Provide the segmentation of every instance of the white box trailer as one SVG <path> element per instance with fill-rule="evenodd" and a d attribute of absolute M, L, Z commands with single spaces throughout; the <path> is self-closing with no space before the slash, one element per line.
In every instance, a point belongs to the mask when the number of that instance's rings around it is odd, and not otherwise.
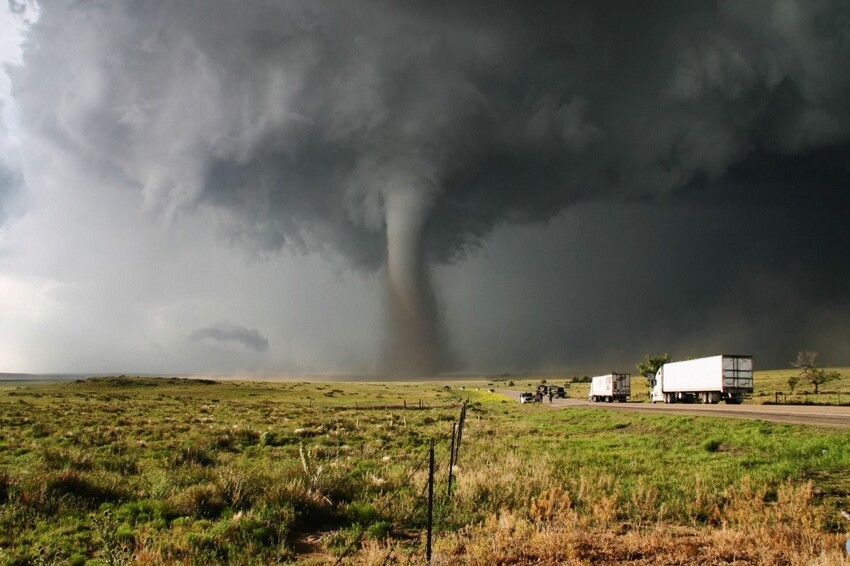
<path fill-rule="evenodd" d="M 612 402 L 616 400 L 620 402 L 625 402 L 630 395 L 630 374 L 626 373 L 612 373 L 604 375 L 598 376 L 592 378 L 587 399 L 594 402 Z"/>
<path fill-rule="evenodd" d="M 651 379 L 650 399 L 653 403 L 661 401 L 666 403 L 693 402 L 710 403 L 715 404 L 722 400 L 731 404 L 740 404 L 745 394 L 753 392 L 753 361 L 750 355 L 717 355 L 708 357 L 664 364 Z"/>

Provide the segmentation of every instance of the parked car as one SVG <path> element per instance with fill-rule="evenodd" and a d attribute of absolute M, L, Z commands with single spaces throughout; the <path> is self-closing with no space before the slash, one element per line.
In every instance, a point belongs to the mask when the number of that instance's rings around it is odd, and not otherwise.
<path fill-rule="evenodd" d="M 550 388 L 554 390 L 554 397 L 563 399 L 567 397 L 566 392 L 564 387 L 559 386 L 557 387 L 553 386 Z"/>
<path fill-rule="evenodd" d="M 535 402 L 535 398 L 533 394 L 529 392 L 522 392 L 519 396 L 519 401 L 521 404 L 528 403 L 533 403 Z"/>

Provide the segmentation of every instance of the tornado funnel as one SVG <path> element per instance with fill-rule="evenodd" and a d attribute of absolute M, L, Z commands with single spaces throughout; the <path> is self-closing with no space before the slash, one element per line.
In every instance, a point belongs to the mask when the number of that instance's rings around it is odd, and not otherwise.
<path fill-rule="evenodd" d="M 424 255 L 423 238 L 425 222 L 432 207 L 431 192 L 406 189 L 392 192 L 386 197 L 386 222 L 388 254 L 388 334 L 386 366 L 389 374 L 407 377 L 431 375 L 440 369 L 440 342 L 435 300 Z"/>

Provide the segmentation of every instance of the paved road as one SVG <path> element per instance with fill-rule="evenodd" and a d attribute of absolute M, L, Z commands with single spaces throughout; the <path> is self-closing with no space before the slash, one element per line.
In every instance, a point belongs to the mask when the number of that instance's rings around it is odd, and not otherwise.
<path fill-rule="evenodd" d="M 567 407 L 589 407 L 620 411 L 643 411 L 664 413 L 756 419 L 771 421 L 850 428 L 850 407 L 783 405 L 756 405 L 752 404 L 732 405 L 721 404 L 715 405 L 685 404 L 652 404 L 644 402 L 612 403 L 594 403 L 580 399 L 554 399 L 551 406 L 547 397 L 540 408 L 551 410 Z M 516 401 L 521 390 L 499 390 L 496 392 Z"/>

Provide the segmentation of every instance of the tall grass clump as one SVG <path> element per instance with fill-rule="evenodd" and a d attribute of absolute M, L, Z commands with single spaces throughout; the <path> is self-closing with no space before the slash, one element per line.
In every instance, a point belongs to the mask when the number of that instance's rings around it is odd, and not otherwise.
<path fill-rule="evenodd" d="M 49 472 L 43 479 L 48 496 L 71 498 L 79 501 L 85 506 L 91 508 L 106 502 L 117 502 L 129 496 L 122 482 L 120 477 L 103 473 L 90 473 L 82 472 L 72 469 L 65 469 L 58 472 Z"/>
<path fill-rule="evenodd" d="M 215 451 L 210 444 L 203 442 L 193 442 L 183 446 L 170 458 L 169 463 L 172 468 L 176 469 L 181 467 L 194 465 L 204 467 L 209 467 L 214 465 L 217 461 L 217 456 Z"/>
<path fill-rule="evenodd" d="M 10 494 L 15 482 L 14 478 L 5 470 L 0 470 L 0 505 L 7 503 L 10 499 Z"/>

